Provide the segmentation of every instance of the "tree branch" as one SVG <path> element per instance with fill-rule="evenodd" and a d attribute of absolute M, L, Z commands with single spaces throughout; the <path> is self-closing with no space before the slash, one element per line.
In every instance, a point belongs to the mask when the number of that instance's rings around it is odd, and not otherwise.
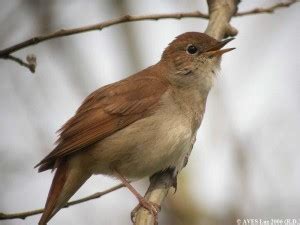
<path fill-rule="evenodd" d="M 67 207 L 82 203 L 88 201 L 99 198 L 107 194 L 117 190 L 124 187 L 123 183 L 118 185 L 114 186 L 104 191 L 95 193 L 86 197 L 75 200 L 67 203 L 63 208 L 67 208 Z M 33 216 L 44 212 L 44 208 L 40 208 L 42 209 L 37 209 L 35 210 L 17 213 L 11 213 L 7 214 L 2 212 L 0 212 L 0 220 L 15 219 L 25 219 L 26 217 Z"/>
<path fill-rule="evenodd" d="M 82 33 L 98 30 L 101 30 L 107 27 L 123 23 L 129 22 L 149 20 L 171 19 L 194 18 L 198 18 L 209 19 L 209 15 L 196 10 L 195 12 L 169 13 L 171 14 L 152 14 L 139 16 L 135 16 L 127 15 L 114 19 L 91 25 L 76 28 L 68 29 L 61 29 L 55 32 L 49 34 L 37 36 L 4 49 L 0 50 L 0 58 L 6 59 L 10 59 L 28 68 L 33 72 L 34 70 L 20 59 L 9 55 L 12 53 L 27 47 L 52 39 Z M 237 13 L 234 16 L 238 17 L 241 16 L 257 14 L 266 13 L 272 13 L 279 8 L 287 7 L 299 1 L 297 0 L 291 0 L 285 3 L 278 3 L 268 8 L 257 8 L 248 11 Z M 237 31 L 233 31 L 232 35 L 233 33 Z"/>
<path fill-rule="evenodd" d="M 210 18 L 208 25 L 206 29 L 205 33 L 218 40 L 220 40 L 228 36 L 233 36 L 237 35 L 237 30 L 230 25 L 229 23 L 234 14 L 237 12 L 237 6 L 240 1 L 238 0 L 207 0 L 209 10 Z"/>
<path fill-rule="evenodd" d="M 174 188 L 174 178 L 173 174 L 171 170 L 168 170 L 161 173 L 156 174 L 150 178 L 150 185 L 144 197 L 149 201 L 154 203 L 160 206 L 166 197 L 169 191 L 173 186 Z M 135 225 L 152 225 L 157 224 L 156 218 L 147 210 L 141 207 L 138 208 L 132 212 L 132 216 L 131 216 L 133 220 Z"/>
<path fill-rule="evenodd" d="M 237 10 L 238 0 L 207 0 L 208 5 L 209 9 L 209 22 L 207 28 L 205 32 L 216 39 L 220 40 L 224 37 L 230 35 L 237 35 L 237 30 L 229 25 L 231 19 Z M 174 183 L 173 178 L 172 171 L 168 170 L 159 174 L 155 175 L 155 179 L 150 179 L 150 185 L 145 196 L 146 199 L 160 206 L 163 202 Z M 143 208 L 139 208 L 135 214 L 135 218 L 134 225 L 155 225 L 157 222 L 155 217 Z M 191 151 L 195 140 L 195 136 L 191 144 L 190 150 Z M 187 158 L 188 160 L 189 155 L 188 153 Z"/>

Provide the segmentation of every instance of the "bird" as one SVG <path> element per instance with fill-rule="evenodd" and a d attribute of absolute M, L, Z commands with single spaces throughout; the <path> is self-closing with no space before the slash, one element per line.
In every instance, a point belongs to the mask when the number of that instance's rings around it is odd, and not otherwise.
<path fill-rule="evenodd" d="M 101 87 L 87 96 L 74 115 L 62 127 L 59 131 L 59 137 L 53 150 L 35 166 L 41 172 L 48 170 L 56 170 L 48 195 L 44 211 L 38 225 L 45 225 L 68 201 L 74 194 L 92 175 L 103 174 L 119 179 L 137 198 L 141 206 L 153 213 L 157 207 L 140 195 L 128 181 L 150 176 L 161 171 L 172 169 L 175 175 L 183 168 L 186 155 L 190 151 L 192 143 L 203 118 L 207 98 L 220 67 L 221 56 L 235 48 L 222 48 L 234 38 L 219 41 L 204 33 L 196 32 L 186 32 L 176 37 L 164 50 L 159 62 L 120 81 Z"/>

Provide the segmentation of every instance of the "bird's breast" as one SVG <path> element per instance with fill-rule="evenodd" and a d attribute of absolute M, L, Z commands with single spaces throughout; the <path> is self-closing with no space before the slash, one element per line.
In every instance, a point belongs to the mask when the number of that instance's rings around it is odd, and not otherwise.
<path fill-rule="evenodd" d="M 133 178 L 138 178 L 151 175 L 159 171 L 172 167 L 177 167 L 184 158 L 186 154 L 190 149 L 193 132 L 191 128 L 191 121 L 178 109 L 178 105 L 168 101 L 168 97 L 164 96 L 160 105 L 152 115 L 137 121 L 103 140 L 95 145 L 89 152 L 94 161 L 93 165 L 97 165 L 93 168 L 94 173 L 100 173 L 109 174 L 109 168 L 113 166 L 117 168 L 125 176 Z"/>

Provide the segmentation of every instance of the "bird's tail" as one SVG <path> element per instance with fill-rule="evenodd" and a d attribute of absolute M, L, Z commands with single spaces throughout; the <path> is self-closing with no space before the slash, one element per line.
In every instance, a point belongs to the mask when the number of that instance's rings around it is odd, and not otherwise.
<path fill-rule="evenodd" d="M 73 195 L 91 175 L 85 171 L 80 170 L 75 167 L 71 168 L 67 161 L 63 161 L 58 164 L 57 169 L 54 176 L 48 196 L 45 206 L 45 209 L 41 218 L 38 225 L 46 225 L 49 220 L 64 206 Z"/>

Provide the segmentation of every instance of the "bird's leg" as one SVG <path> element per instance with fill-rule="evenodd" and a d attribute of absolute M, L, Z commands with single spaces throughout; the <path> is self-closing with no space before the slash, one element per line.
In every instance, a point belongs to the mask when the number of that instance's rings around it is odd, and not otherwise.
<path fill-rule="evenodd" d="M 154 219 L 154 224 L 157 225 L 158 223 L 158 214 L 161 209 L 161 206 L 153 202 L 148 201 L 148 200 L 143 197 L 141 198 L 143 199 L 139 200 L 139 204 L 132 210 L 131 215 L 131 220 L 134 224 L 135 220 L 135 218 L 138 211 L 141 207 L 142 207 L 149 211 L 150 214 L 153 215 Z"/>
<path fill-rule="evenodd" d="M 157 219 L 157 215 L 160 210 L 160 206 L 155 203 L 149 201 L 142 196 L 127 180 L 122 174 L 115 169 L 113 169 L 118 179 L 130 190 L 138 200 L 139 201 L 139 205 L 136 207 L 134 209 L 131 214 L 131 218 L 133 222 L 134 219 L 134 216 L 137 210 L 141 207 L 142 207 L 146 209 L 155 217 L 155 222 Z"/>
<path fill-rule="evenodd" d="M 162 171 L 160 171 L 154 174 L 150 177 L 150 182 L 151 184 L 147 192 L 150 190 L 152 190 L 151 187 L 152 183 L 155 187 L 157 183 L 158 182 L 164 186 L 164 187 L 167 186 L 171 187 L 172 185 L 175 189 L 175 193 L 177 189 L 177 174 L 176 168 L 172 168 L 172 167 Z M 131 218 L 133 222 L 136 215 L 141 206 L 140 204 L 136 206 L 131 213 Z M 155 208 L 156 206 L 160 211 L 160 206 L 157 204 L 155 204 Z M 157 217 L 155 217 L 155 224 L 157 224 Z"/>

